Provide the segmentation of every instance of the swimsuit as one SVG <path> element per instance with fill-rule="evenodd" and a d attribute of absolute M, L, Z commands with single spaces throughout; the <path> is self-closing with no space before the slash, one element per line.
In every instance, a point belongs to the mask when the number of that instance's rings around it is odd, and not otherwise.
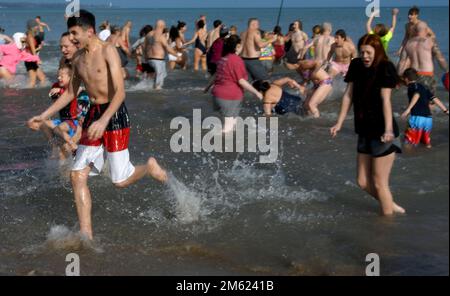
<path fill-rule="evenodd" d="M 345 77 L 346 76 L 349 69 L 350 64 L 346 64 L 338 63 L 334 61 L 332 62 L 331 63 L 331 67 L 335 69 L 341 74 Z"/>
<path fill-rule="evenodd" d="M 195 48 L 200 49 L 198 50 L 202 51 L 202 52 L 204 56 L 207 52 L 207 50 L 205 46 L 201 41 L 199 37 L 197 37 L 197 39 L 195 41 Z"/>
<path fill-rule="evenodd" d="M 275 112 L 278 114 L 282 115 L 288 113 L 296 113 L 298 114 L 301 108 L 302 98 L 298 96 L 293 95 L 284 91 L 283 90 L 282 95 L 280 100 L 274 108 Z"/>
<path fill-rule="evenodd" d="M 268 75 L 266 70 L 263 65 L 259 59 L 259 57 L 255 58 L 242 58 L 245 64 L 248 73 L 250 74 L 254 81 L 259 80 L 269 80 L 269 75 Z"/>
<path fill-rule="evenodd" d="M 104 163 L 104 151 L 106 148 L 106 153 L 109 164 L 112 182 L 116 184 L 123 182 L 132 176 L 135 170 L 129 159 L 129 150 L 128 150 L 130 130 L 130 121 L 127 109 L 124 102 L 111 118 L 102 137 L 96 140 L 92 140 L 88 138 L 88 129 L 93 123 L 100 119 L 111 103 L 98 105 L 92 105 L 88 112 L 83 124 L 83 131 L 79 147 L 77 151 L 72 171 L 79 171 L 91 166 L 92 168 L 90 175 L 98 175 L 102 170 Z"/>
<path fill-rule="evenodd" d="M 329 77 L 329 78 L 326 79 L 321 81 L 318 83 L 314 85 L 314 89 L 318 89 L 319 87 L 324 85 L 328 85 L 332 86 L 333 84 L 333 79 Z"/>

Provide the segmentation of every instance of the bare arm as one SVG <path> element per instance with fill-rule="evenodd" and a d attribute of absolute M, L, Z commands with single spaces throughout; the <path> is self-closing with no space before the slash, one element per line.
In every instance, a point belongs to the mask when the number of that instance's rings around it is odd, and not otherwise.
<path fill-rule="evenodd" d="M 442 111 L 448 115 L 449 113 L 449 111 L 447 107 L 442 103 L 440 99 L 436 97 L 432 100 Z"/>
<path fill-rule="evenodd" d="M 263 98 L 262 94 L 255 89 L 248 81 L 244 79 L 240 79 L 239 82 L 240 86 L 244 88 L 246 90 L 250 92 L 260 99 L 261 101 Z"/>
<path fill-rule="evenodd" d="M 333 138 L 337 136 L 338 132 L 341 130 L 346 117 L 352 105 L 353 88 L 353 84 L 351 81 L 347 86 L 346 90 L 344 94 L 339 115 L 338 120 L 335 126 L 331 128 L 330 132 Z"/>
<path fill-rule="evenodd" d="M 111 74 L 112 86 L 114 94 L 107 109 L 98 121 L 96 121 L 89 127 L 88 134 L 89 139 L 94 140 L 98 139 L 102 137 L 110 120 L 120 107 L 123 102 L 124 102 L 125 96 L 124 80 L 123 79 L 121 68 L 120 58 L 117 51 L 114 46 L 108 45 L 104 50 L 104 54 L 109 70 Z"/>
<path fill-rule="evenodd" d="M 0 38 L 1 38 L 7 41 L 6 43 L 12 43 L 14 42 L 10 37 L 6 35 L 0 34 Z"/>
<path fill-rule="evenodd" d="M 296 88 L 300 90 L 303 90 L 303 88 L 293 79 L 287 77 L 276 80 L 272 84 L 276 85 L 280 87 L 282 87 L 287 84 L 292 88 Z"/>
<path fill-rule="evenodd" d="M 412 109 L 416 104 L 420 98 L 420 94 L 418 93 L 416 93 L 411 100 L 407 108 L 401 116 L 402 119 L 405 120 L 406 120 L 407 116 L 410 114 Z"/>
<path fill-rule="evenodd" d="M 161 41 L 162 46 L 165 48 L 166 52 L 167 52 L 172 55 L 177 56 L 177 51 L 173 48 L 169 46 L 168 42 L 165 38 L 161 38 L 160 43 Z"/>
<path fill-rule="evenodd" d="M 184 46 L 186 47 L 192 44 L 196 41 L 197 37 L 199 37 L 199 36 L 198 32 L 196 32 L 191 40 L 185 43 Z"/>
<path fill-rule="evenodd" d="M 262 41 L 262 39 L 260 35 L 258 34 L 256 34 L 254 40 L 256 45 L 261 48 L 267 47 L 267 46 L 272 43 L 277 39 L 273 39 L 276 38 L 272 35 L 268 41 Z"/>
<path fill-rule="evenodd" d="M 327 62 L 331 62 L 335 52 L 335 45 L 334 43 L 331 47 L 326 60 Z"/>
<path fill-rule="evenodd" d="M 394 140 L 395 134 L 394 136 L 393 125 L 393 114 L 391 101 L 392 89 L 388 88 L 382 88 L 381 90 L 381 94 L 383 102 L 383 112 L 385 124 L 385 132 L 383 136 L 382 137 L 382 142 L 391 142 Z"/>
<path fill-rule="evenodd" d="M 272 104 L 270 103 L 263 103 L 264 114 L 267 116 L 271 116 L 272 114 Z"/>
<path fill-rule="evenodd" d="M 29 47 L 31 54 L 36 55 L 36 53 L 35 40 L 31 33 L 28 33 L 27 36 L 27 43 Z"/>
<path fill-rule="evenodd" d="M 45 120 L 46 120 L 62 109 L 70 103 L 76 95 L 77 92 L 81 84 L 80 80 L 75 73 L 77 72 L 74 69 L 74 74 L 72 74 L 71 81 L 67 90 L 48 108 L 38 116 L 31 118 L 28 122 L 29 127 L 36 130 L 39 129 L 39 125 Z"/>
<path fill-rule="evenodd" d="M 367 34 L 369 34 L 373 31 L 372 28 L 372 23 L 376 13 L 378 13 L 378 11 L 374 11 L 370 16 L 366 24 L 366 28 Z"/>
<path fill-rule="evenodd" d="M 394 33 L 397 25 L 397 16 L 399 12 L 400 11 L 396 8 L 395 7 L 392 11 L 392 25 L 390 30 L 393 34 Z"/>

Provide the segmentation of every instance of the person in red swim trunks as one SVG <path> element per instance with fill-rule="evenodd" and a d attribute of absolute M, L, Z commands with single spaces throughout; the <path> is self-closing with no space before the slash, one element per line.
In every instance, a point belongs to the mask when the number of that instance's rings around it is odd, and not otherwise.
<path fill-rule="evenodd" d="M 94 98 L 83 123 L 83 130 L 71 174 L 72 185 L 74 192 L 80 227 L 80 233 L 92 241 L 93 235 L 91 216 L 91 209 L 92 205 L 90 192 L 87 183 L 89 175 L 95 175 L 100 173 L 104 164 L 103 153 L 105 149 L 110 166 L 112 183 L 119 188 L 125 188 L 146 176 L 150 176 L 161 182 L 167 182 L 167 175 L 154 158 L 149 158 L 146 165 L 134 166 L 130 163 L 128 147 L 130 130 L 130 121 L 124 101 L 125 97 L 124 80 L 122 75 L 120 58 L 114 46 L 99 40 L 95 33 L 95 16 L 86 10 L 80 10 L 79 17 L 70 17 L 67 21 L 71 41 L 80 49 L 73 58 L 72 63 L 74 70 L 69 87 L 59 98 L 55 103 L 40 115 L 30 119 L 29 124 L 42 122 L 69 104 L 83 81 L 90 98 Z"/>

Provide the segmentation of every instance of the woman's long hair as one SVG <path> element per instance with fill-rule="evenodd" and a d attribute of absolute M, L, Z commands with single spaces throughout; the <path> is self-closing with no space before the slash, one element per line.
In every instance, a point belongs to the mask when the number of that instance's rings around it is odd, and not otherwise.
<path fill-rule="evenodd" d="M 377 68 L 380 63 L 389 61 L 389 59 L 384 48 L 380 38 L 378 35 L 374 34 L 366 34 L 359 40 L 358 45 L 358 51 L 360 51 L 362 46 L 368 45 L 369 46 L 373 47 L 375 50 L 375 57 L 372 66 L 373 67 Z"/>

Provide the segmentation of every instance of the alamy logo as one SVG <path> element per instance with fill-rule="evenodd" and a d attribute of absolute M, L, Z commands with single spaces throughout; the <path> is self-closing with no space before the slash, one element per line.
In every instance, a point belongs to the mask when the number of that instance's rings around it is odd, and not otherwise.
<path fill-rule="evenodd" d="M 374 253 L 371 253 L 366 256 L 366 262 L 369 263 L 366 268 L 366 276 L 380 276 L 380 258 L 378 254 Z"/>
<path fill-rule="evenodd" d="M 366 16 L 369 17 L 370 17 L 373 12 L 377 12 L 375 13 L 375 17 L 380 17 L 380 0 L 365 0 L 366 2 L 370 2 L 366 7 Z"/>
<path fill-rule="evenodd" d="M 65 269 L 66 276 L 80 276 L 80 259 L 78 254 L 74 253 L 69 253 L 71 254 L 67 254 L 65 261 L 70 262 L 66 267 L 66 271 Z"/>
<path fill-rule="evenodd" d="M 74 16 L 76 17 L 80 17 L 80 0 L 64 0 L 69 3 L 66 7 L 65 14 L 66 17 L 69 18 Z"/>
<path fill-rule="evenodd" d="M 203 152 L 211 153 L 212 152 L 223 153 L 236 152 L 241 153 L 245 152 L 245 143 L 247 139 L 247 152 L 252 153 L 266 153 L 266 155 L 260 155 L 259 160 L 260 163 L 274 163 L 278 158 L 278 118 L 272 116 L 269 121 L 270 127 L 267 126 L 267 117 L 261 117 L 257 119 L 248 116 L 245 120 L 237 116 L 235 133 L 231 132 L 225 134 L 225 150 L 223 147 L 222 121 L 216 117 L 209 117 L 202 120 L 201 109 L 194 109 L 192 127 L 188 118 L 182 117 L 177 117 L 172 120 L 170 126 L 171 130 L 179 129 L 172 137 L 170 141 L 170 145 L 172 152 L 176 153 Z M 209 129 L 209 131 L 202 138 L 202 131 Z M 245 133 L 247 127 L 247 136 Z M 269 143 L 266 142 L 269 138 Z"/>

